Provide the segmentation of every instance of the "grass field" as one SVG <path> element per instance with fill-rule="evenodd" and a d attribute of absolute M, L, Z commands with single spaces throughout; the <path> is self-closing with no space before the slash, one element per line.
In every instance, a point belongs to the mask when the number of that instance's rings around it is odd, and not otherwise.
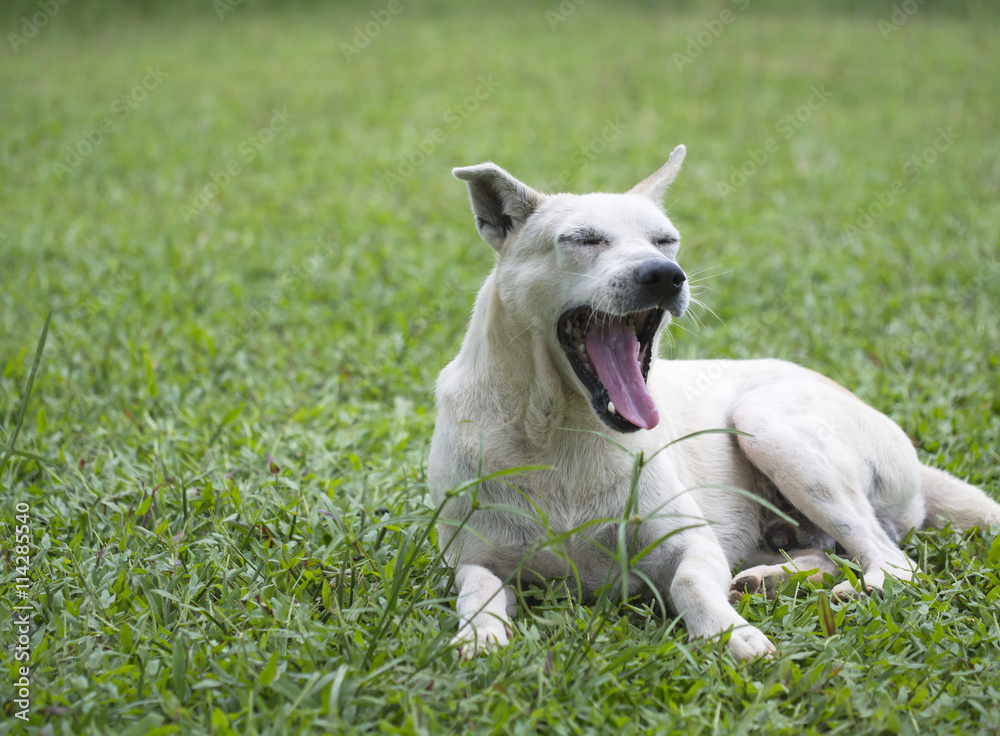
<path fill-rule="evenodd" d="M 791 583 L 774 602 L 746 595 L 739 609 L 778 645 L 774 661 L 738 664 L 717 644 L 687 641 L 680 623 L 606 601 L 587 607 L 549 591 L 518 619 L 513 644 L 498 654 L 461 664 L 448 644 L 456 625 L 448 578 L 436 554 L 425 485 L 426 452 L 434 421 L 433 380 L 459 346 L 475 292 L 491 267 L 492 251 L 476 236 L 465 190 L 449 168 L 493 159 L 539 189 L 624 190 L 659 166 L 676 143 L 686 143 L 689 157 L 668 204 L 684 239 L 681 264 L 703 282 L 708 307 L 673 328 L 672 357 L 782 357 L 827 373 L 900 422 L 924 458 L 1000 496 L 1000 177 L 998 17 L 985 11 L 883 6 L 858 14 L 794 12 L 737 1 L 673 11 L 598 3 L 470 7 L 406 2 L 315 8 L 205 2 L 192 11 L 103 11 L 75 0 L 37 25 L 38 4 L 3 13 L 0 88 L 0 502 L 4 523 L 0 622 L 5 649 L 0 734 L 598 733 L 1000 733 L 1000 537 L 992 533 L 914 533 L 905 544 L 924 572 L 915 583 L 890 585 L 883 598 L 833 604 L 834 628 L 822 624 L 819 592 Z M 29 708 L 17 704 L 20 652 L 27 652 Z M 48 310 L 52 319 L 27 403 L 29 378 Z M 22 650 L 14 606 L 31 607 Z"/>

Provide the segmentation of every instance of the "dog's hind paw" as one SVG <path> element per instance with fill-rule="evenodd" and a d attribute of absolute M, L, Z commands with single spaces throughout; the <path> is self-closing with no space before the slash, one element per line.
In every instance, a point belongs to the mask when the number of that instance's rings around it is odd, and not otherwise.
<path fill-rule="evenodd" d="M 733 629 L 727 644 L 731 653 L 738 659 L 744 661 L 760 658 L 770 659 L 776 653 L 776 649 L 772 642 L 761 632 L 752 626 L 747 625 Z"/>
<path fill-rule="evenodd" d="M 770 599 L 774 598 L 781 581 L 775 576 L 760 572 L 755 569 L 740 574 L 730 583 L 730 602 L 735 604 L 740 601 L 744 593 L 761 593 Z M 762 566 L 761 571 L 770 569 Z"/>
<path fill-rule="evenodd" d="M 452 640 L 451 645 L 456 648 L 460 660 L 471 660 L 481 654 L 489 653 L 507 647 L 512 633 L 509 627 L 494 617 L 484 617 L 464 626 Z"/>
<path fill-rule="evenodd" d="M 864 593 L 859 590 L 854 588 L 850 581 L 845 580 L 831 588 L 831 594 L 835 600 L 846 601 L 863 597 Z"/>

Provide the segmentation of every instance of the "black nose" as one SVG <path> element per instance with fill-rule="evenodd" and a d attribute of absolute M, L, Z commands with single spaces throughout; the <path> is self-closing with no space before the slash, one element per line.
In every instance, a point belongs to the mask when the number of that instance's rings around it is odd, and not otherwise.
<path fill-rule="evenodd" d="M 681 290 L 687 277 L 677 263 L 661 258 L 647 261 L 639 265 L 635 273 L 635 280 L 645 294 L 661 302 L 677 295 Z"/>

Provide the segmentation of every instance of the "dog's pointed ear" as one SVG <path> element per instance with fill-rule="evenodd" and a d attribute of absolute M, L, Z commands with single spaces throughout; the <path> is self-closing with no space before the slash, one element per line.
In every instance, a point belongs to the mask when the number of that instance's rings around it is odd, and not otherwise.
<path fill-rule="evenodd" d="M 478 165 L 453 169 L 452 173 L 458 179 L 466 181 L 478 232 L 498 252 L 508 238 L 520 228 L 543 200 L 544 196 L 516 179 L 503 169 L 491 162 Z"/>
<path fill-rule="evenodd" d="M 666 191 L 679 172 L 686 153 L 685 145 L 678 145 L 670 155 L 667 162 L 658 170 L 631 189 L 628 193 L 645 195 L 660 204 Z"/>

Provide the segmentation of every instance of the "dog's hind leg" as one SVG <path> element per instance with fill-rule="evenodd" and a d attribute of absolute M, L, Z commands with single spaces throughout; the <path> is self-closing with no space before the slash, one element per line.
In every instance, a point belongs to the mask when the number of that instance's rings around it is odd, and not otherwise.
<path fill-rule="evenodd" d="M 512 586 L 504 586 L 501 580 L 489 570 L 478 565 L 460 565 L 456 569 L 455 579 L 458 595 L 456 607 L 459 617 L 459 631 L 451 643 L 458 648 L 460 658 L 471 659 L 480 653 L 505 647 L 509 642 L 510 611 L 514 606 L 515 595 Z"/>
<path fill-rule="evenodd" d="M 917 567 L 895 544 L 900 534 L 921 523 L 925 511 L 919 483 L 919 462 L 904 433 L 888 419 L 844 391 L 810 382 L 799 385 L 767 385 L 744 394 L 732 412 L 733 427 L 752 436 L 737 436 L 737 441 L 748 459 L 776 485 L 782 495 L 809 520 L 832 537 L 860 564 L 867 590 L 882 590 L 886 574 L 909 581 Z M 834 586 L 833 594 L 844 597 L 855 594 L 848 581 Z"/>
<path fill-rule="evenodd" d="M 769 561 L 755 560 L 759 563 L 741 570 L 734 578 L 730 587 L 730 602 L 734 605 L 739 602 L 744 593 L 762 593 L 769 598 L 775 598 L 778 587 L 795 573 L 805 571 L 811 572 L 806 579 L 812 582 L 822 583 L 825 575 L 836 575 L 839 571 L 826 552 L 820 549 L 812 549 L 789 551 L 789 559 L 773 553 L 767 555 Z"/>

